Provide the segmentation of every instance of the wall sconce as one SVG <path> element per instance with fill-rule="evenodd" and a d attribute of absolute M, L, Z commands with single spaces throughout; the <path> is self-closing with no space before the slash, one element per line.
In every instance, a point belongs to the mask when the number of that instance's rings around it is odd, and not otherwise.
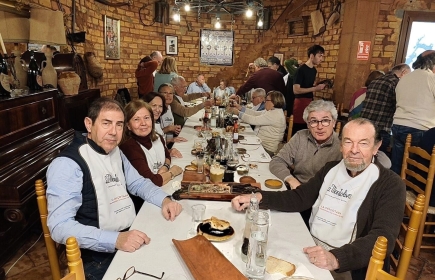
<path fill-rule="evenodd" d="M 218 18 L 217 16 L 215 24 L 214 25 L 214 26 L 216 29 L 220 29 L 221 28 L 221 24 L 219 16 Z"/>
<path fill-rule="evenodd" d="M 175 8 L 174 11 L 173 16 L 173 20 L 176 22 L 180 22 L 181 18 L 179 9 Z"/>

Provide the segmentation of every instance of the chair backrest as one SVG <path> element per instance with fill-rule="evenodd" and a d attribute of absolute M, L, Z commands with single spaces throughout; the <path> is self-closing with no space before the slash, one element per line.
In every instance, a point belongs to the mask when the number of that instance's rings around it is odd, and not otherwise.
<path fill-rule="evenodd" d="M 377 274 L 379 270 L 382 270 L 387 250 L 388 240 L 383 236 L 379 236 L 376 241 L 373 248 L 366 275 L 366 280 L 372 280 L 377 279 Z"/>
<path fill-rule="evenodd" d="M 128 89 L 126 88 L 120 88 L 122 89 L 118 89 L 114 99 L 119 102 L 120 102 L 122 106 L 126 106 L 131 100 L 130 94 Z"/>
<path fill-rule="evenodd" d="M 405 208 L 405 216 L 410 218 L 408 224 L 402 222 L 399 236 L 396 238 L 395 247 L 396 252 L 400 252 L 400 257 L 396 259 L 395 254 L 390 254 L 391 264 L 396 272 L 396 277 L 399 279 L 405 279 L 406 275 L 411 259 L 414 246 L 416 242 L 422 216 L 422 212 L 425 204 L 425 197 L 423 194 L 419 194 L 416 200 L 412 209 L 410 205 L 406 201 Z M 404 236 L 404 243 L 401 242 L 400 236 Z"/>
<path fill-rule="evenodd" d="M 292 135 L 292 130 L 294 118 L 292 114 L 287 120 L 288 120 L 288 124 L 287 137 L 287 142 L 291 139 Z"/>
<path fill-rule="evenodd" d="M 85 278 L 83 264 L 81 257 L 80 249 L 78 245 L 77 241 L 75 237 L 69 237 L 66 242 L 66 255 L 68 262 L 68 268 L 69 272 L 66 276 L 61 279 L 63 280 L 85 280 Z"/>
<path fill-rule="evenodd" d="M 58 256 L 55 243 L 51 237 L 47 224 L 48 209 L 47 206 L 46 191 L 43 180 L 38 179 L 35 183 L 36 196 L 38 207 L 40 214 L 41 223 L 49 261 L 52 277 L 53 280 L 57 280 L 61 279 L 61 275 L 59 263 Z"/>
<path fill-rule="evenodd" d="M 425 150 L 419 147 L 411 146 L 412 137 L 409 133 L 406 139 L 403 159 L 401 173 L 401 177 L 407 187 L 417 194 L 424 194 L 426 198 L 425 204 L 423 210 L 423 214 L 419 228 L 414 250 L 414 256 L 418 257 L 422 243 L 425 225 L 427 224 L 426 219 L 427 213 L 429 206 L 429 201 L 431 196 L 435 172 L 435 146 L 432 151 L 432 154 L 428 154 Z M 422 246 L 428 248 L 435 249 L 435 246 Z M 420 162 L 421 160 L 428 162 L 426 165 Z M 417 158 L 421 159 L 420 161 Z"/>
<path fill-rule="evenodd" d="M 341 122 L 338 121 L 336 124 L 335 128 L 335 132 L 339 135 L 340 135 L 341 129 L 341 124 L 342 126 Z"/>

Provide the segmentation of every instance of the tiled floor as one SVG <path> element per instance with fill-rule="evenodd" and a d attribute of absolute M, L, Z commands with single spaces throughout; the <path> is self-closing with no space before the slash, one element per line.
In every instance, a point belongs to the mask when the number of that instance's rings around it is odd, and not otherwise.
<path fill-rule="evenodd" d="M 34 247 L 27 252 L 20 261 L 18 261 L 14 267 L 10 270 L 6 276 L 6 280 L 51 280 L 51 275 L 44 241 L 42 236 Z M 423 251 L 418 258 L 413 258 L 407 276 L 407 280 L 435 280 L 435 251 Z M 37 240 L 39 236 L 33 235 L 20 250 L 13 259 L 4 266 L 5 271 L 7 272 L 13 263 Z"/>

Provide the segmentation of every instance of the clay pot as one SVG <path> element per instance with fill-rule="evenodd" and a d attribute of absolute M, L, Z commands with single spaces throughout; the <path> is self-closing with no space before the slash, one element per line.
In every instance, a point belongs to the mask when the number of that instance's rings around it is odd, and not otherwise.
<path fill-rule="evenodd" d="M 76 73 L 72 71 L 65 71 L 60 74 L 58 78 L 58 84 L 62 92 L 66 95 L 77 95 L 78 93 L 81 80 L 79 75 Z"/>

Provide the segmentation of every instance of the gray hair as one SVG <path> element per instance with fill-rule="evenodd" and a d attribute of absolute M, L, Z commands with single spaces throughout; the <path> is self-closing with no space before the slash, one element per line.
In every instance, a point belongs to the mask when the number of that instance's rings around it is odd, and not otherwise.
<path fill-rule="evenodd" d="M 396 65 L 392 68 L 391 72 L 400 72 L 408 70 L 411 70 L 410 66 L 404 63 Z"/>
<path fill-rule="evenodd" d="M 175 86 L 179 84 L 180 82 L 185 81 L 185 78 L 182 76 L 176 76 L 172 78 L 171 82 L 172 86 Z"/>
<path fill-rule="evenodd" d="M 162 56 L 161 52 L 157 51 L 153 51 L 150 55 L 151 58 L 159 57 L 163 57 Z"/>
<path fill-rule="evenodd" d="M 255 93 L 259 94 L 258 95 L 258 96 L 265 97 L 266 95 L 266 93 L 264 89 L 262 88 L 256 88 L 252 90 L 251 96 Z"/>
<path fill-rule="evenodd" d="M 268 65 L 265 59 L 264 59 L 260 57 L 260 58 L 255 59 L 254 64 L 256 66 L 260 68 L 264 67 L 268 67 Z"/>
<path fill-rule="evenodd" d="M 375 144 L 379 143 L 382 139 L 380 135 L 380 130 L 378 126 L 373 123 L 374 122 L 368 119 L 360 117 L 352 120 L 346 123 L 343 128 L 343 133 L 346 127 L 354 123 L 361 126 L 364 125 L 368 124 L 372 126 L 373 127 L 375 132 L 374 135 Z"/>
<path fill-rule="evenodd" d="M 320 99 L 321 100 L 315 100 L 310 103 L 305 109 L 303 113 L 303 118 L 308 124 L 308 117 L 311 112 L 315 112 L 322 111 L 330 112 L 332 117 L 334 121 L 337 121 L 338 115 L 337 109 L 333 103 L 333 102 Z"/>

